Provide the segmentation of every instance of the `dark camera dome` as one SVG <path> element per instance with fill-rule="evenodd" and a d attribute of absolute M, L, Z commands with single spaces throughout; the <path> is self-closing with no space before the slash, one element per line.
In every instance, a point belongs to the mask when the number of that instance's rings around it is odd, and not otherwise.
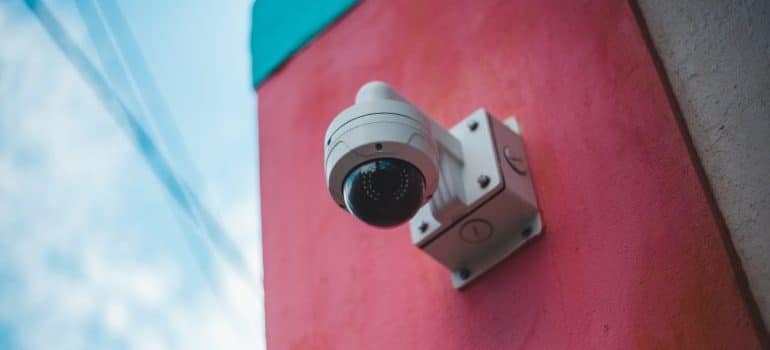
<path fill-rule="evenodd" d="M 421 206 L 425 187 L 424 175 L 411 163 L 399 159 L 389 158 L 381 158 L 364 163 L 353 169 L 344 180 L 343 189 L 343 196 L 347 209 L 354 215 L 368 224 L 381 227 L 389 227 L 399 225 L 412 217 Z"/>

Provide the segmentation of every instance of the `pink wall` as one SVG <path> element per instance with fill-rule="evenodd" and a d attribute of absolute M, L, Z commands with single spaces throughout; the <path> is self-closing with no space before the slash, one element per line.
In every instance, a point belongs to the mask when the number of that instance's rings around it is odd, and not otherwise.
<path fill-rule="evenodd" d="M 623 1 L 365 1 L 294 58 L 258 91 L 267 329 L 269 349 L 430 349 L 713 348 L 752 349 L 760 345 L 696 167 L 629 5 Z M 336 206 L 326 191 L 323 168 L 323 135 L 330 120 L 353 101 L 358 86 L 371 79 L 387 80 L 426 112 L 449 127 L 481 105 L 500 118 L 514 113 L 520 118 L 546 228 L 544 236 L 459 293 L 450 286 L 446 270 L 410 244 L 406 226 L 384 232 L 362 224 Z"/>

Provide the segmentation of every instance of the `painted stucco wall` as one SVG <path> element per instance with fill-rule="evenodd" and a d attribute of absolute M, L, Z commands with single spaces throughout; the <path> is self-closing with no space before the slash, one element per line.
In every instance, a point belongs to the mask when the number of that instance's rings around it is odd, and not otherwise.
<path fill-rule="evenodd" d="M 656 48 L 664 64 L 697 152 L 705 170 L 748 279 L 749 284 L 766 324 L 770 326 L 770 1 L 681 0 L 677 1 L 643 0 L 639 2 Z"/>
<path fill-rule="evenodd" d="M 759 336 L 743 298 L 717 222 L 681 124 L 674 114 L 630 6 L 625 1 L 420 1 L 364 1 L 291 60 L 259 89 L 260 155 L 267 339 L 269 349 L 427 349 L 718 348 L 759 349 Z M 451 288 L 445 269 L 410 244 L 406 226 L 383 231 L 365 226 L 336 206 L 327 193 L 323 169 L 323 134 L 335 114 L 352 103 L 358 86 L 372 79 L 385 80 L 447 127 L 482 105 L 499 118 L 515 113 L 520 119 L 546 229 L 541 238 L 460 292 Z"/>

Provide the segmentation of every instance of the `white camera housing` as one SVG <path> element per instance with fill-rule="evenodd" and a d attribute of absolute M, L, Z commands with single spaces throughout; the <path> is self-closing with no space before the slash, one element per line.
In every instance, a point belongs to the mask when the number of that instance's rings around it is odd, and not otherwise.
<path fill-rule="evenodd" d="M 452 271 L 452 283 L 455 288 L 462 288 L 542 232 L 542 225 L 518 124 L 514 118 L 506 119 L 505 124 L 490 116 L 484 109 L 479 109 L 448 131 L 427 116 L 384 83 L 375 81 L 363 85 L 357 95 L 355 104 L 341 112 L 330 124 L 325 137 L 325 167 L 327 186 L 334 201 L 347 210 L 343 189 L 346 178 L 359 166 L 378 159 L 396 159 L 404 161 L 417 168 L 424 179 L 424 190 L 420 197 L 419 208 L 410 220 L 411 242 Z"/>

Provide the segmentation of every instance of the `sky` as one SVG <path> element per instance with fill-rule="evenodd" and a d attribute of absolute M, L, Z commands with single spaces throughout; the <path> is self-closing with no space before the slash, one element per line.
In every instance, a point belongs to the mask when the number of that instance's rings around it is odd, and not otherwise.
<path fill-rule="evenodd" d="M 117 92 L 133 108 L 180 178 L 222 226 L 222 234 L 234 243 L 241 263 L 234 263 L 168 192 L 129 133 L 120 125 L 21 0 L 0 0 L 0 250 L 0 349 L 176 349 L 265 349 L 258 187 L 256 96 L 251 86 L 248 43 L 251 0 L 216 2 L 200 0 L 177 1 L 116 0 L 156 86 L 164 113 L 147 113 L 128 91 L 153 89 L 139 81 L 128 85 L 115 77 L 114 62 L 98 66 Z M 46 1 L 71 37 L 95 63 L 100 61 L 98 48 L 73 0 Z"/>

